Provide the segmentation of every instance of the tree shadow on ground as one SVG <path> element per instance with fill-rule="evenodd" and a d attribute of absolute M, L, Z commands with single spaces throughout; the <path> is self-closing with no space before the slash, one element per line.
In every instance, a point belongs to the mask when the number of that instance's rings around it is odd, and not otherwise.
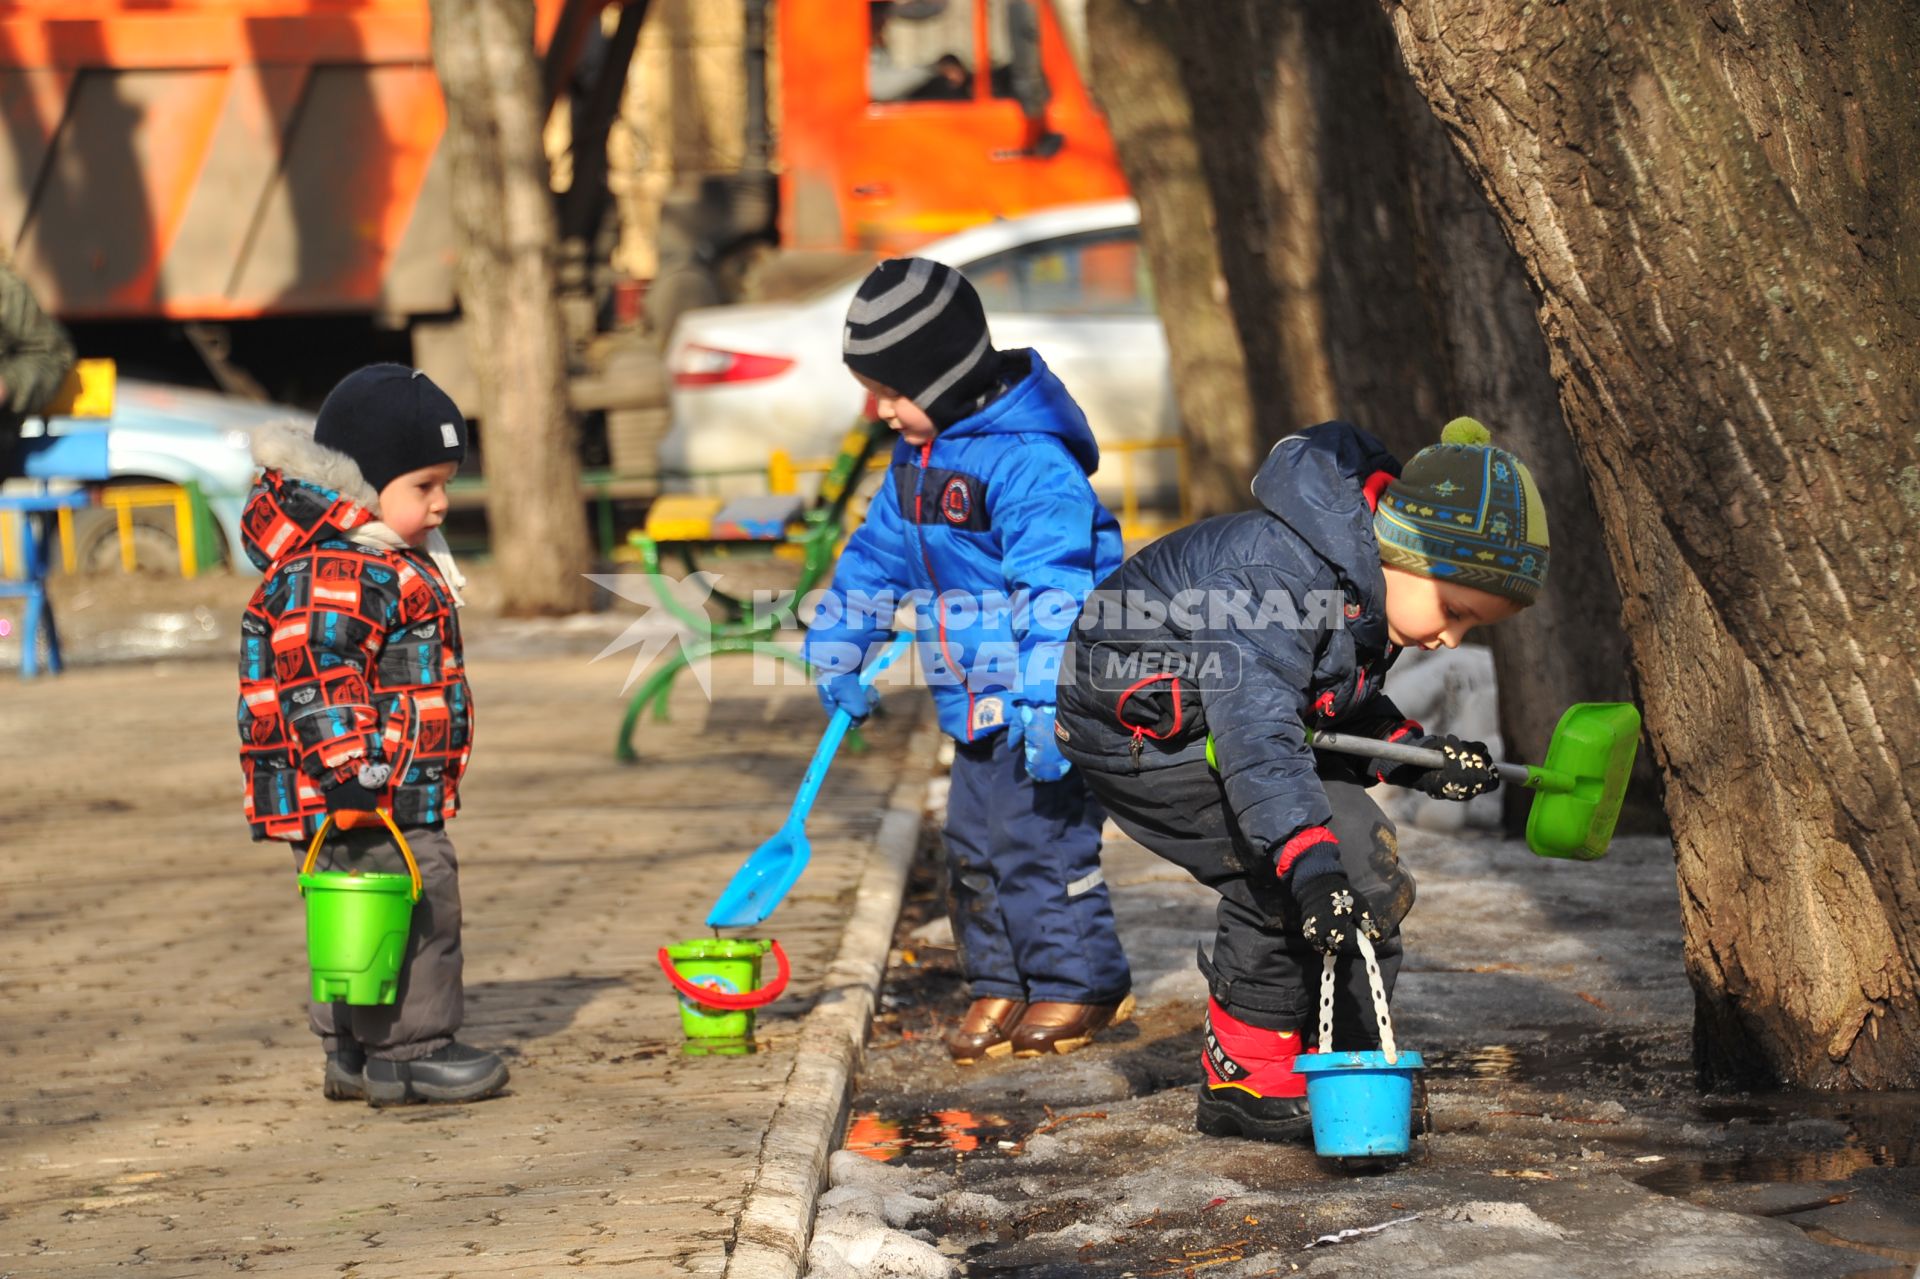
<path fill-rule="evenodd" d="M 482 1033 L 494 1050 L 509 1058 L 518 1056 L 527 1043 L 562 1033 L 572 1025 L 580 1010 L 606 989 L 628 985 L 626 978 L 568 974 L 527 980 L 480 983 L 466 987 L 467 1025 Z"/>

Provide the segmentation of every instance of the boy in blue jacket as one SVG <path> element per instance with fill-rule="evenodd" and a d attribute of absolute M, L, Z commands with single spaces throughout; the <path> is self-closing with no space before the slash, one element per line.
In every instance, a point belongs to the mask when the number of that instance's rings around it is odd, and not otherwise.
<path fill-rule="evenodd" d="M 1371 937 L 1388 997 L 1403 954 L 1397 926 L 1413 904 L 1414 884 L 1399 864 L 1395 829 L 1364 789 L 1382 780 L 1462 802 L 1499 785 L 1486 745 L 1429 733 L 1404 717 L 1382 690 L 1386 671 L 1404 648 L 1456 647 L 1472 629 L 1511 617 L 1537 598 L 1549 559 L 1546 511 L 1529 471 L 1472 419 L 1457 419 L 1403 468 L 1374 437 L 1344 422 L 1323 423 L 1278 442 L 1252 482 L 1259 509 L 1202 520 L 1145 547 L 1089 596 L 1058 683 L 1062 748 L 1124 831 L 1220 893 L 1213 958 L 1199 961 L 1210 988 L 1196 1124 L 1205 1133 L 1280 1140 L 1305 1132 L 1309 1118 L 1296 1058 L 1317 1031 L 1317 995 L 1325 955 L 1336 956 L 1335 1047 L 1366 1050 L 1379 1045 L 1367 972 L 1357 958 L 1359 932 Z M 1326 729 L 1432 747 L 1448 761 L 1440 769 L 1313 752 L 1306 733 Z"/>
<path fill-rule="evenodd" d="M 844 360 L 899 436 L 888 477 L 838 561 L 833 585 L 840 606 L 817 617 L 805 643 L 823 705 L 864 720 L 872 701 L 856 676 L 891 628 L 892 600 L 917 597 L 919 651 L 944 729 L 956 742 L 945 831 L 954 929 L 973 1003 L 945 1046 L 960 1065 L 1007 1054 L 1030 1057 L 1071 1051 L 1131 1013 L 1130 979 L 1099 862 L 1103 812 L 1059 751 L 1055 735 L 1055 684 L 1061 653 L 1087 591 L 1121 563 L 1120 529 L 1089 486 L 1099 453 L 1082 411 L 1035 351 L 993 349 L 979 296 L 958 271 L 923 258 L 883 261 L 862 283 L 850 307 L 843 339 Z"/>

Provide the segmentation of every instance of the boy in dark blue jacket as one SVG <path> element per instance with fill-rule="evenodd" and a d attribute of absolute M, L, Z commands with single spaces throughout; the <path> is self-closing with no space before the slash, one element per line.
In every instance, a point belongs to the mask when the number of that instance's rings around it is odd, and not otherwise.
<path fill-rule="evenodd" d="M 1372 937 L 1388 995 L 1403 953 L 1397 927 L 1413 903 L 1414 883 L 1399 865 L 1394 827 L 1363 789 L 1382 780 L 1462 802 L 1499 784 L 1485 745 L 1426 734 L 1381 692 L 1385 673 L 1403 648 L 1456 647 L 1472 628 L 1510 617 L 1536 598 L 1548 566 L 1547 516 L 1530 473 L 1471 419 L 1458 419 L 1404 468 L 1371 436 L 1341 421 L 1321 424 L 1279 442 L 1252 482 L 1262 509 L 1204 520 L 1143 549 L 1090 595 L 1060 675 L 1058 724 L 1065 753 L 1125 831 L 1221 893 L 1213 958 L 1200 957 L 1210 991 L 1197 1122 L 1202 1131 L 1278 1140 L 1306 1130 L 1305 1080 L 1293 1067 L 1315 1015 L 1323 955 L 1337 956 L 1335 1047 L 1367 1050 L 1380 1042 L 1356 932 Z M 1402 740 L 1441 750 L 1448 765 L 1430 770 L 1312 751 L 1307 729 Z"/>
<path fill-rule="evenodd" d="M 1131 1013 L 1130 977 L 1098 859 L 1104 814 L 1057 748 L 1054 700 L 1060 656 L 1084 597 L 1122 558 L 1120 530 L 1088 484 L 1099 454 L 1082 411 L 1035 351 L 993 349 L 978 294 L 957 270 L 918 258 L 885 260 L 863 281 L 849 310 L 842 348 L 850 370 L 874 396 L 879 415 L 900 434 L 889 475 L 839 559 L 833 583 L 838 604 L 818 616 L 805 644 L 824 706 L 864 719 L 871 704 L 856 675 L 891 628 L 892 600 L 917 596 L 919 653 L 945 730 L 956 742 L 945 833 L 955 934 L 974 1001 L 946 1047 L 960 1065 L 1010 1053 L 1027 1057 L 1070 1051 Z"/>

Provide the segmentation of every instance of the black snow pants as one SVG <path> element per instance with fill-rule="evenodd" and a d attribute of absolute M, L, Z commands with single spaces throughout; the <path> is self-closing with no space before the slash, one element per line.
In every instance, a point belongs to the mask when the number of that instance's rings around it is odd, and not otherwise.
<path fill-rule="evenodd" d="M 1179 866 L 1221 894 L 1211 961 L 1202 949 L 1198 959 L 1214 999 L 1240 1020 L 1267 1029 L 1301 1032 L 1308 1044 L 1317 1040 L 1319 991 L 1324 958 L 1300 935 L 1298 905 L 1274 871 L 1272 859 L 1249 843 L 1233 818 L 1217 775 L 1201 760 L 1131 774 L 1076 768 L 1122 830 L 1151 851 Z M 1399 864 L 1396 829 L 1362 787 L 1347 781 L 1324 781 L 1333 816 L 1329 826 L 1339 841 L 1342 869 L 1386 930 L 1375 947 L 1385 991 L 1390 997 L 1402 957 L 1399 924 L 1414 903 L 1415 881 Z M 1379 1038 L 1363 959 L 1343 956 L 1336 961 L 1335 1048 L 1377 1049 Z"/>

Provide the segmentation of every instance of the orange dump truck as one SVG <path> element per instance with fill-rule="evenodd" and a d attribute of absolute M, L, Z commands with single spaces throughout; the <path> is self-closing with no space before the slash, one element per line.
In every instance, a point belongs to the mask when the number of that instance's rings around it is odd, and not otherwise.
<path fill-rule="evenodd" d="M 465 385 L 457 316 L 444 105 L 432 67 L 427 0 L 0 0 L 0 232 L 46 307 L 70 321 L 155 321 L 183 324 L 222 381 L 220 345 L 202 340 L 209 327 L 274 317 L 360 316 L 413 335 L 413 356 L 455 388 Z M 1126 192 L 1106 127 L 1087 95 L 1053 3 L 1039 0 L 698 0 L 741 4 L 745 17 L 746 172 L 686 184 L 669 197 L 660 228 L 660 276 L 649 304 L 657 321 L 676 292 L 683 306 L 720 299 L 715 266 L 762 247 L 894 252 L 992 217 Z M 649 0 L 532 0 L 549 95 L 575 91 L 576 176 L 597 173 Z M 593 243 L 598 211 L 579 181 L 562 201 L 561 230 L 576 246 Z M 598 80 L 568 85 L 577 57 L 607 8 L 622 14 L 600 52 Z M 782 105 L 775 120 L 768 108 L 766 57 L 777 56 Z"/>
<path fill-rule="evenodd" d="M 69 319 L 233 320 L 276 315 L 358 311 L 399 317 L 454 309 L 452 232 L 440 144 L 446 117 L 431 58 L 425 0 L 0 0 L 0 224 L 20 268 L 49 307 Z M 605 1 L 536 0 L 543 47 L 558 28 L 575 40 Z"/>

